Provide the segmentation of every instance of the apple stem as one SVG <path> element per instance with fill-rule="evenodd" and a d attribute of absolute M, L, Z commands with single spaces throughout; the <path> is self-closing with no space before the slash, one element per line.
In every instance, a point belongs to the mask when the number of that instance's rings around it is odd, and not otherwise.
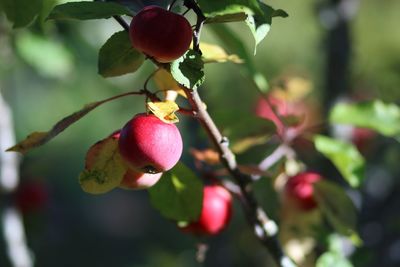
<path fill-rule="evenodd" d="M 195 0 L 184 0 L 184 4 L 188 9 L 192 9 L 196 14 L 197 15 L 197 19 L 195 29 L 193 32 L 193 49 L 201 54 L 200 45 L 200 37 L 202 28 L 206 18 L 202 11 Z"/>
<path fill-rule="evenodd" d="M 171 10 L 176 2 L 176 0 L 174 0 L 168 5 L 167 10 L 170 11 L 171 11 Z"/>
<path fill-rule="evenodd" d="M 182 16 L 184 16 L 192 9 L 188 8 L 185 12 L 182 13 Z"/>
<path fill-rule="evenodd" d="M 193 117 L 194 117 L 198 114 L 193 110 L 191 109 L 181 108 L 181 106 L 177 112 L 179 112 L 181 114 Z"/>
<path fill-rule="evenodd" d="M 253 228 L 254 233 L 261 242 L 268 249 L 278 266 L 283 267 L 296 267 L 295 263 L 285 255 L 278 239 L 278 227 L 276 223 L 268 217 L 264 210 L 259 205 L 256 199 L 251 185 L 252 179 L 250 176 L 243 173 L 239 170 L 234 153 L 230 150 L 228 139 L 222 135 L 215 123 L 208 112 L 196 88 L 192 90 L 182 86 L 183 89 L 188 97 L 188 101 L 197 114 L 196 116 L 219 153 L 221 161 L 225 167 L 237 183 L 240 189 L 239 199 L 241 202 L 245 212 L 248 221 Z"/>
<path fill-rule="evenodd" d="M 295 157 L 295 153 L 291 147 L 284 143 L 280 145 L 272 152 L 272 153 L 265 158 L 259 163 L 258 168 L 262 171 L 266 171 L 281 159 L 285 156 L 288 158 L 292 158 Z M 258 180 L 261 176 L 257 175 L 253 176 L 253 180 Z"/>
<path fill-rule="evenodd" d="M 123 30 L 125 30 L 129 32 L 129 24 L 120 16 L 116 15 L 112 17 L 125 29 Z"/>

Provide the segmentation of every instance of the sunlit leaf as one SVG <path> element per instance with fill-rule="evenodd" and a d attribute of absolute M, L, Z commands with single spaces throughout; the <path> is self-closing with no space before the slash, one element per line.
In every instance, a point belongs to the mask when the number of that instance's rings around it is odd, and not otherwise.
<path fill-rule="evenodd" d="M 186 98 L 187 97 L 184 91 L 175 80 L 172 76 L 171 73 L 166 70 L 162 68 L 161 68 L 156 71 L 156 72 L 153 77 L 154 80 L 159 90 L 167 91 L 168 90 L 172 90 L 177 92 L 182 96 Z"/>
<path fill-rule="evenodd" d="M 169 123 L 175 123 L 179 122 L 179 118 L 176 116 L 175 112 L 179 110 L 179 106 L 173 101 L 166 100 L 168 101 L 158 102 L 147 102 L 147 106 L 151 112 L 161 120 L 164 122 Z"/>
<path fill-rule="evenodd" d="M 241 139 L 234 143 L 231 148 L 234 153 L 238 153 L 239 154 L 244 152 L 252 147 L 259 145 L 265 144 L 268 141 L 270 137 L 270 135 L 264 134 L 263 135 L 251 136 Z"/>
<path fill-rule="evenodd" d="M 206 23 L 218 23 L 238 21 L 244 21 L 251 31 L 255 41 L 254 50 L 254 55 L 256 52 L 256 47 L 266 36 L 271 28 L 272 18 L 275 16 L 287 17 L 287 13 L 282 10 L 275 10 L 271 7 L 257 0 L 241 0 L 233 1 L 225 0 L 217 1 L 199 0 L 199 3 L 206 16 Z"/>
<path fill-rule="evenodd" d="M 201 42 L 200 44 L 200 48 L 202 52 L 202 55 L 204 63 L 218 63 L 231 62 L 239 64 L 244 62 L 238 56 L 234 54 L 229 54 L 221 47 L 217 45 Z"/>
<path fill-rule="evenodd" d="M 346 124 L 350 124 L 358 127 L 369 128 L 374 130 L 386 136 L 393 137 L 400 141 L 400 107 L 394 104 L 385 103 L 380 100 L 357 103 L 340 103 L 334 106 L 330 114 L 330 123 Z"/>
<path fill-rule="evenodd" d="M 112 35 L 101 48 L 99 52 L 98 63 L 98 73 L 105 77 L 112 77 L 134 72 L 141 66 L 145 59 L 144 55 L 138 51 L 133 48 L 130 41 L 128 32 L 124 31 L 120 31 Z"/>
<path fill-rule="evenodd" d="M 100 194 L 105 193 L 119 186 L 127 170 L 127 168 L 120 155 L 118 147 L 118 139 L 111 136 L 93 145 L 87 152 L 86 159 L 85 170 L 79 175 L 79 181 L 82 188 L 85 192 L 93 194 Z"/>
<path fill-rule="evenodd" d="M 316 149 L 329 159 L 330 159 L 335 166 L 343 176 L 349 184 L 353 187 L 357 187 L 361 185 L 364 179 L 365 171 L 365 161 L 363 157 L 353 144 L 339 140 L 330 138 L 325 136 L 319 135 L 315 137 L 314 141 Z"/>
<path fill-rule="evenodd" d="M 283 99 L 287 101 L 300 101 L 304 99 L 313 89 L 312 82 L 308 79 L 298 76 L 286 76 L 282 78 L 282 81 L 277 83 L 274 87 L 274 89 L 271 93 L 273 96 L 279 99 Z"/>
<path fill-rule="evenodd" d="M 201 211 L 203 192 L 203 186 L 199 178 L 188 168 L 183 163 L 178 163 L 172 170 L 165 173 L 158 183 L 149 189 L 150 199 L 153 206 L 164 216 L 169 219 L 172 219 L 178 221 L 195 221 L 199 216 Z"/>
<path fill-rule="evenodd" d="M 93 2 L 87 1 L 80 2 L 70 2 L 62 4 L 55 6 L 49 15 L 47 19 L 75 19 L 79 20 L 102 19 L 106 19 L 116 15 L 132 15 L 132 12 L 127 8 L 122 5 L 116 3 L 108 2 L 97 1 Z"/>
<path fill-rule="evenodd" d="M 202 60 L 201 55 L 197 52 L 193 50 L 189 50 L 185 55 L 171 63 L 171 73 L 174 79 L 180 84 L 190 89 L 195 89 L 199 87 L 203 83 L 205 78 L 204 69 L 204 63 Z"/>
<path fill-rule="evenodd" d="M 268 82 L 264 75 L 256 69 L 254 61 L 254 57 L 247 51 L 246 47 L 234 31 L 233 31 L 226 26 L 221 24 L 216 25 L 212 25 L 211 29 L 221 41 L 224 47 L 229 53 L 233 53 L 238 54 L 239 57 L 244 60 L 243 68 L 244 76 L 248 78 L 260 91 L 267 92 L 269 88 Z"/>

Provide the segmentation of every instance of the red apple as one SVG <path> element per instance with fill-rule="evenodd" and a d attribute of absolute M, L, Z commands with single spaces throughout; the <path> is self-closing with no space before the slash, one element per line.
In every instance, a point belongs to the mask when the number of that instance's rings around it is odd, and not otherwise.
<path fill-rule="evenodd" d="M 133 47 L 147 55 L 162 63 L 170 62 L 180 57 L 188 50 L 192 40 L 192 29 L 190 24 L 187 19 L 183 16 L 169 11 L 157 6 L 147 6 L 140 11 L 132 20 L 130 26 L 130 36 Z"/>
<path fill-rule="evenodd" d="M 314 209 L 317 205 L 313 196 L 314 192 L 313 183 L 314 183 L 322 179 L 321 175 L 317 173 L 308 171 L 301 173 L 289 178 L 288 182 L 286 183 L 284 192 L 287 199 L 301 209 L 306 211 Z"/>
<path fill-rule="evenodd" d="M 129 169 L 124 176 L 122 181 L 120 185 L 121 188 L 126 189 L 144 189 L 148 188 L 152 186 L 158 182 L 162 175 L 162 173 L 158 173 L 154 174 L 138 172 L 138 171 L 131 169 Z"/>
<path fill-rule="evenodd" d="M 179 161 L 183 149 L 182 138 L 178 129 L 175 124 L 166 123 L 162 121 L 154 115 L 141 113 L 135 116 L 129 121 L 126 124 L 120 132 L 119 143 L 119 150 L 122 156 L 131 167 L 141 172 L 148 173 L 157 173 L 166 171 L 170 169 Z"/>
<path fill-rule="evenodd" d="M 198 221 L 191 223 L 183 228 L 184 231 L 192 233 L 198 235 L 213 235 L 217 234 L 223 230 L 228 224 L 230 220 L 232 212 L 232 199 L 231 195 L 228 190 L 223 187 L 219 185 L 208 185 L 204 187 L 203 194 L 203 204 L 200 216 Z"/>

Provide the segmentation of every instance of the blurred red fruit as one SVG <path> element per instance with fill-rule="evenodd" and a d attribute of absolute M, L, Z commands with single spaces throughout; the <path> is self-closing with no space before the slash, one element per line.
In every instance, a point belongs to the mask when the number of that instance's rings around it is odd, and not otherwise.
<path fill-rule="evenodd" d="M 284 189 L 285 196 L 290 202 L 294 204 L 301 209 L 306 211 L 314 209 L 317 205 L 313 196 L 314 191 L 313 184 L 323 178 L 318 173 L 312 172 L 304 172 L 296 175 L 297 176 L 290 177 L 285 186 L 285 191 Z"/>
<path fill-rule="evenodd" d="M 190 224 L 183 228 L 183 231 L 192 233 L 196 235 L 215 235 L 222 231 L 228 224 L 230 220 L 232 212 L 232 199 L 231 195 L 228 190 L 221 186 L 217 185 L 208 185 L 204 187 L 203 194 L 203 205 L 201 213 L 198 221 L 190 223 Z"/>

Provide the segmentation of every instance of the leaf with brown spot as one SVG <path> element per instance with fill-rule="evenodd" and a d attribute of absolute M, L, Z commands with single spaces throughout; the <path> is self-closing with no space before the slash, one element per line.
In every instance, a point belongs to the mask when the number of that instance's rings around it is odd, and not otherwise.
<path fill-rule="evenodd" d="M 85 170 L 81 172 L 79 179 L 80 185 L 85 192 L 93 194 L 100 194 L 105 193 L 119 186 L 124 176 L 127 171 L 127 167 L 120 155 L 118 147 L 118 139 L 113 136 L 111 136 L 102 140 L 93 145 L 87 152 L 85 164 Z"/>

